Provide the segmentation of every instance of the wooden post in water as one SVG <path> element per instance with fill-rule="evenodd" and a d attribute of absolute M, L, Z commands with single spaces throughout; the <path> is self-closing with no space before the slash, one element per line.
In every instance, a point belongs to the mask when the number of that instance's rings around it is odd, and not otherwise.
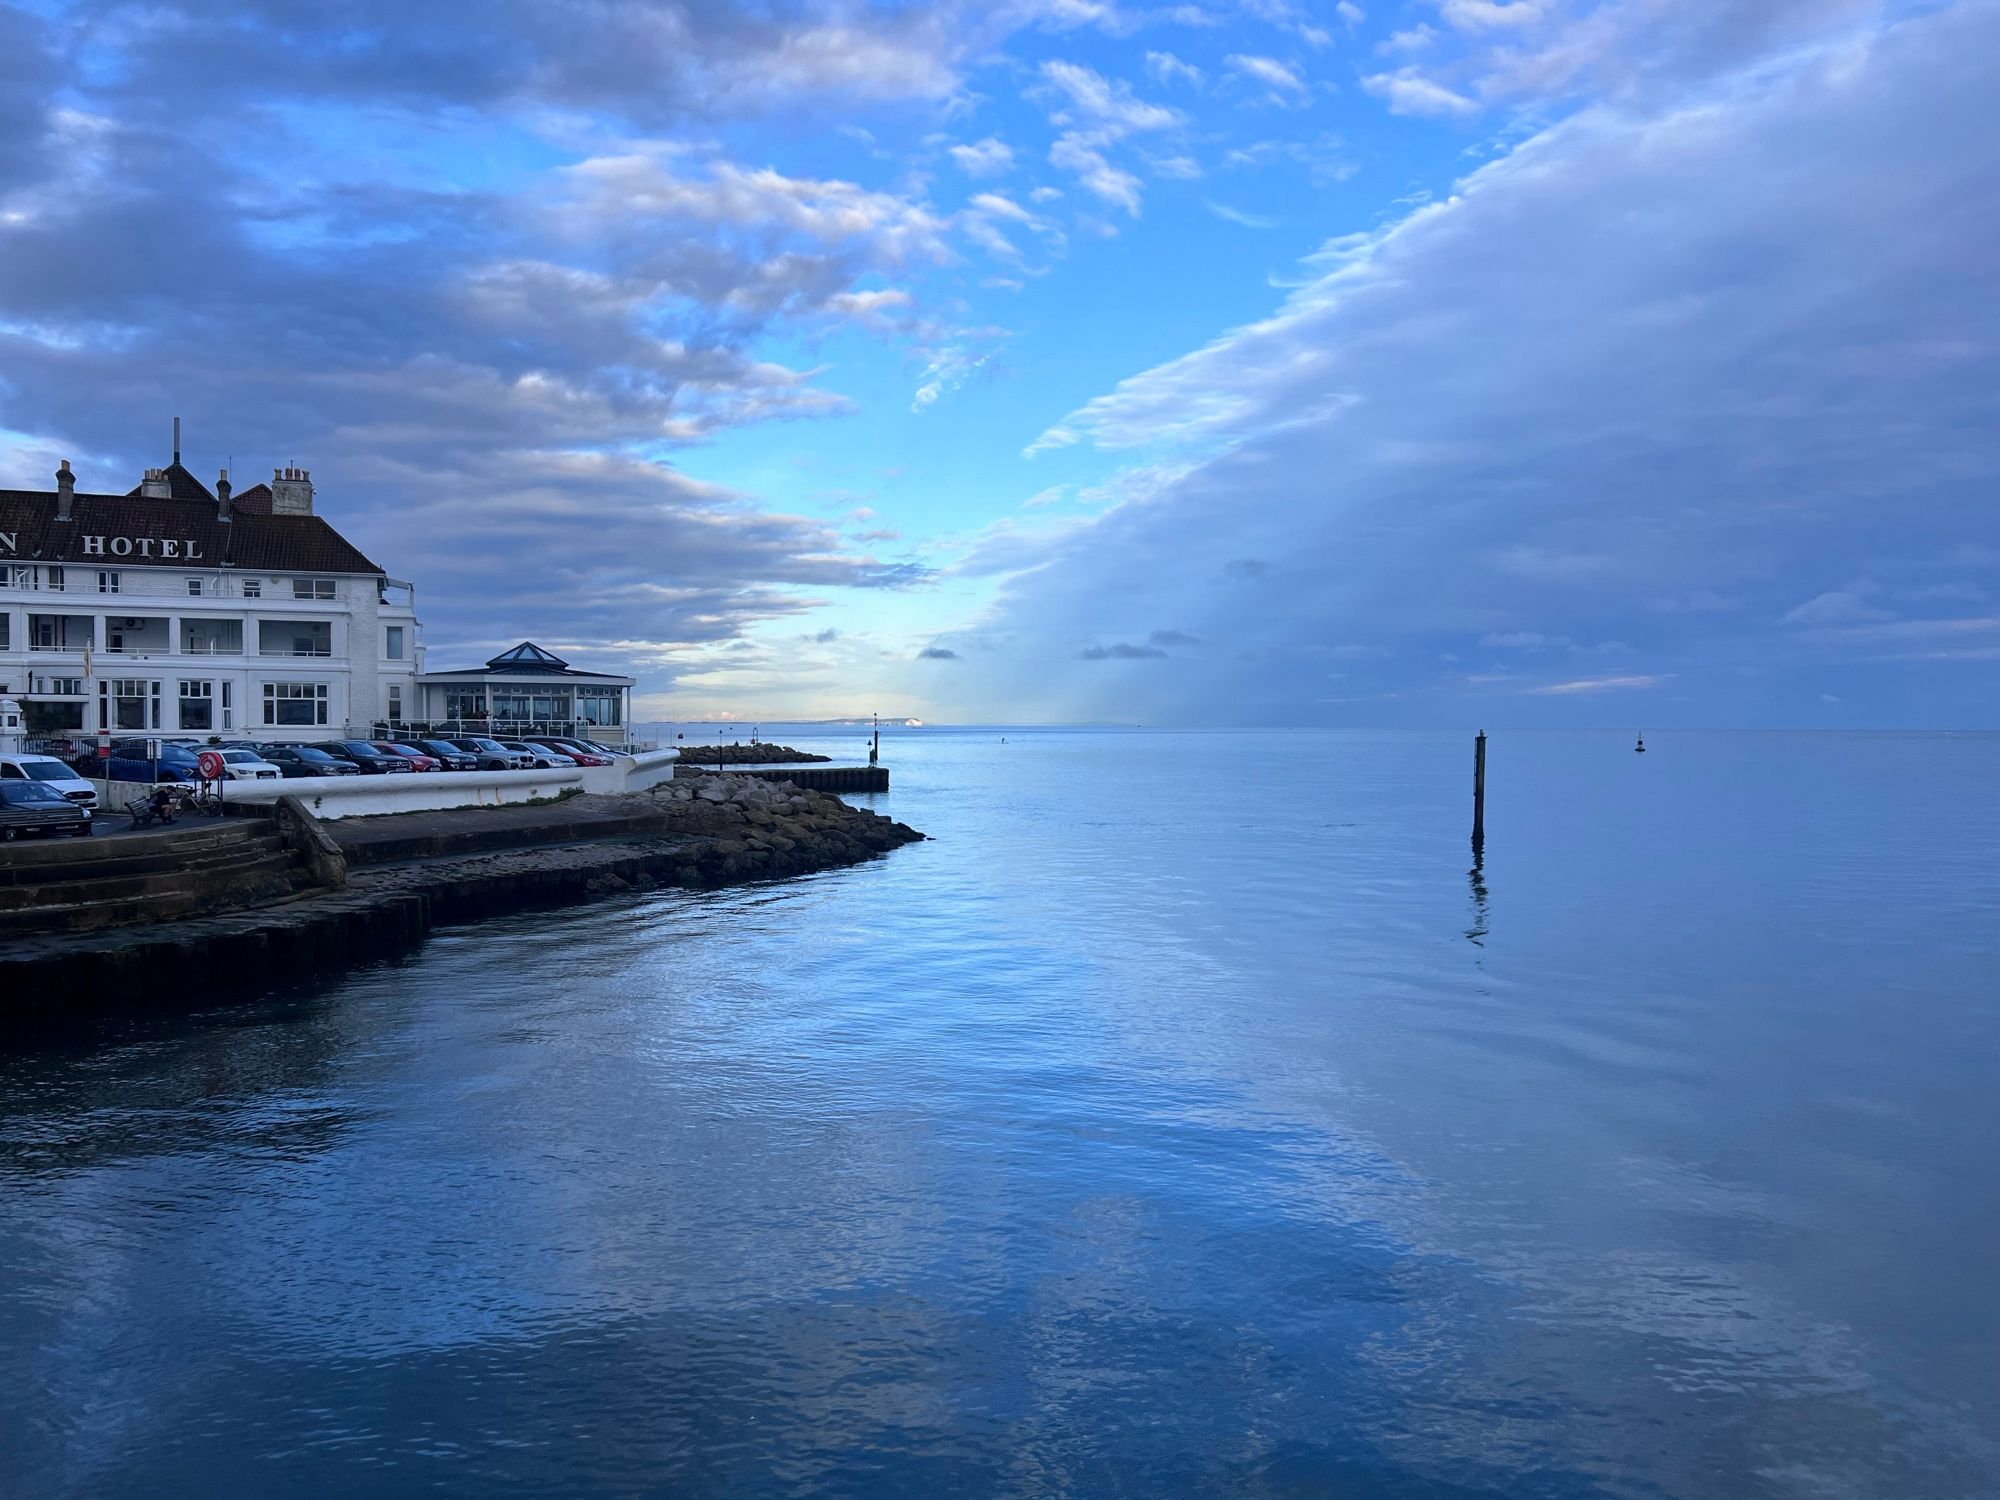
<path fill-rule="evenodd" d="M 1487 738 L 1483 729 L 1475 737 L 1474 786 L 1474 800 L 1472 836 L 1475 846 L 1483 844 L 1483 823 L 1485 788 L 1486 746 Z"/>

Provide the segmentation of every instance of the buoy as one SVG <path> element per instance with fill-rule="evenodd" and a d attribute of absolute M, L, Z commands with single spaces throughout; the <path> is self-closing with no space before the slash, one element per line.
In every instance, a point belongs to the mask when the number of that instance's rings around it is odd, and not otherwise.
<path fill-rule="evenodd" d="M 1635 753 L 1645 753 L 1646 749 L 1642 733 L 1638 738 L 1635 748 Z"/>

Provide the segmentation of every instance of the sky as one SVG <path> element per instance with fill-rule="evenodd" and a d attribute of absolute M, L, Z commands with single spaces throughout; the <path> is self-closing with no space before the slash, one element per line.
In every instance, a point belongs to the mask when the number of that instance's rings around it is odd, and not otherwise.
<path fill-rule="evenodd" d="M 176 415 L 189 467 L 245 485 L 290 462 L 312 469 L 320 510 L 393 575 L 414 580 L 432 668 L 462 667 L 528 637 L 590 669 L 633 671 L 644 718 L 914 716 L 937 722 L 1447 726 L 2000 727 L 2000 123 L 2000 0 L 1202 0 L 1198 3 L 490 0 L 476 8 L 414 0 L 28 0 L 0 7 L 0 485 L 46 488 L 65 457 L 86 489 L 123 491 L 167 456 Z"/>

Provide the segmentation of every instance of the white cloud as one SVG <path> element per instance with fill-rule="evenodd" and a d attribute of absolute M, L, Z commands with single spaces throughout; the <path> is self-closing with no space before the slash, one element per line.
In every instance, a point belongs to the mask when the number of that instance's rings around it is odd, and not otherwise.
<path fill-rule="evenodd" d="M 1173 109 L 1138 99 L 1124 82 L 1107 79 L 1088 67 L 1060 60 L 1044 61 L 1040 72 L 1068 104 L 1054 116 L 1059 124 L 1076 117 L 1114 132 L 1113 138 L 1181 124 L 1181 115 Z"/>
<path fill-rule="evenodd" d="M 1392 74 L 1377 74 L 1364 77 L 1362 83 L 1366 91 L 1385 100 L 1393 114 L 1435 117 L 1447 116 L 1462 117 L 1476 112 L 1479 106 L 1472 100 L 1412 70 L 1407 68 Z"/>
<path fill-rule="evenodd" d="M 1574 680 L 1544 685 L 1525 690 L 1537 696 L 1564 696 L 1643 689 L 1656 686 L 1667 679 L 1661 675 L 1647 674 L 1629 674 Z"/>
<path fill-rule="evenodd" d="M 1184 61 L 1172 53 L 1153 51 L 1145 53 L 1145 64 L 1148 72 L 1159 84 L 1168 85 L 1181 78 L 1197 88 L 1203 83 L 1204 75 L 1200 68 Z"/>
<path fill-rule="evenodd" d="M 1789 610 L 1783 617 L 1786 624 L 1810 627 L 1836 627 L 1888 621 L 1894 618 L 1893 612 L 1866 603 L 1859 592 L 1851 590 L 1835 590 L 1821 593 Z"/>
<path fill-rule="evenodd" d="M 1015 157 L 1012 147 L 996 137 L 989 136 L 975 143 L 952 145 L 947 152 L 965 175 L 979 178 L 997 175 L 1010 170 L 1014 163 Z"/>
<path fill-rule="evenodd" d="M 1227 66 L 1239 76 L 1266 85 L 1272 97 L 1297 99 L 1309 93 L 1307 84 L 1294 68 L 1276 59 L 1260 55 L 1232 54 L 1226 60 Z"/>
<path fill-rule="evenodd" d="M 1547 0 L 1441 0 L 1441 14 L 1448 24 L 1461 31 L 1486 32 L 1498 30 L 1520 30 L 1537 25 L 1545 18 L 1548 9 Z"/>
<path fill-rule="evenodd" d="M 1278 227 L 1283 221 L 1276 218 L 1256 215 L 1204 198 L 1204 207 L 1217 217 L 1245 228 L 1264 230 Z"/>

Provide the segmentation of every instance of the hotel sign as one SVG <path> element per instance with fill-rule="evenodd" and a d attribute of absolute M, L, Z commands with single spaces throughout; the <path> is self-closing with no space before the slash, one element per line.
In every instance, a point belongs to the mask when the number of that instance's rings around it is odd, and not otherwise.
<path fill-rule="evenodd" d="M 81 557 L 136 557 L 143 560 L 166 560 L 199 561 L 205 559 L 200 544 L 194 539 L 112 536 L 101 534 L 80 534 Z M 18 533 L 0 531 L 0 556 L 18 556 Z"/>

